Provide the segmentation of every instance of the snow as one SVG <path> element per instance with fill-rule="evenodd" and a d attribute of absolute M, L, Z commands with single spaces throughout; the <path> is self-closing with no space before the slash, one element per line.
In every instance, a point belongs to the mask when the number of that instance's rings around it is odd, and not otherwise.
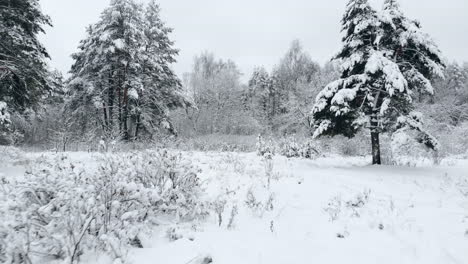
<path fill-rule="evenodd" d="M 383 53 L 379 51 L 373 51 L 366 65 L 366 72 L 374 74 L 381 71 L 384 75 L 386 86 L 388 92 L 391 97 L 394 93 L 395 88 L 398 92 L 403 92 L 408 88 L 408 84 L 405 78 L 401 72 L 397 64 L 385 57 Z"/>
<path fill-rule="evenodd" d="M 434 43 L 432 39 L 428 34 L 423 32 L 420 28 L 415 22 L 416 21 L 405 21 L 406 23 L 404 25 L 406 29 L 400 36 L 400 42 L 402 46 L 406 46 L 409 42 L 413 42 L 418 45 L 424 47 L 429 50 L 433 54 L 439 55 L 437 56 L 442 57 L 440 51 Z M 434 70 L 438 71 L 441 75 L 438 76 L 443 76 L 442 67 L 435 65 Z"/>
<path fill-rule="evenodd" d="M 113 12 L 112 10 L 111 16 L 113 20 L 117 20 L 121 18 L 121 13 L 119 11 L 115 10 Z"/>
<path fill-rule="evenodd" d="M 128 92 L 128 94 L 131 99 L 138 100 L 139 96 L 137 90 L 133 88 L 131 88 Z"/>
<path fill-rule="evenodd" d="M 113 43 L 115 47 L 116 48 L 120 50 L 124 49 L 125 47 L 125 43 L 123 39 L 117 39 L 113 40 Z"/>
<path fill-rule="evenodd" d="M 385 98 L 380 109 L 380 114 L 383 115 L 386 113 L 389 108 L 390 102 L 391 104 L 391 99 L 389 98 Z"/>
<path fill-rule="evenodd" d="M 188 263 L 193 259 L 209 256 L 217 263 L 346 263 L 350 261 L 354 263 L 437 263 L 462 262 L 468 259 L 468 241 L 464 235 L 467 200 L 449 184 L 445 184 L 444 173 L 450 171 L 455 180 L 457 175 L 461 176 L 460 170 L 444 168 L 380 168 L 368 167 L 366 159 L 348 159 L 334 157 L 315 161 L 276 159 L 274 165 L 280 176 L 272 185 L 270 192 L 275 194 L 274 210 L 259 217 L 244 208 L 237 217 L 235 229 L 230 230 L 216 225 L 214 220 L 198 227 L 199 231 L 169 244 L 163 236 L 156 238 L 151 248 L 134 250 L 132 257 L 135 262 L 145 264 L 157 259 L 163 263 Z M 194 153 L 194 159 L 204 165 L 205 176 L 209 183 L 208 190 L 214 198 L 222 194 L 224 190 L 236 190 L 237 195 L 232 196 L 230 203 L 243 204 L 246 189 L 264 184 L 262 177 L 260 160 L 252 155 L 235 155 L 248 171 L 256 171 L 255 175 L 236 173 L 234 167 L 225 161 L 227 155 Z M 337 220 L 332 222 L 325 210 L 330 200 L 338 196 L 343 201 Z M 361 208 L 348 208 L 343 204 L 361 194 L 365 190 L 371 190 L 369 201 Z M 344 238 L 338 238 L 337 233 L 343 233 Z M 355 209 L 360 216 L 353 216 Z"/>
<path fill-rule="evenodd" d="M 96 96 L 94 96 L 93 99 L 93 104 L 96 109 L 99 109 L 103 108 L 103 101 L 100 97 Z"/>
<path fill-rule="evenodd" d="M 103 42 L 108 40 L 110 38 L 111 34 L 109 32 L 105 31 L 103 33 L 99 38 L 99 40 Z"/>
<path fill-rule="evenodd" d="M 321 135 L 328 130 L 331 125 L 331 121 L 327 120 L 325 120 L 320 123 L 320 124 L 315 130 L 313 136 L 313 138 L 317 138 Z"/>
<path fill-rule="evenodd" d="M 337 92 L 333 98 L 331 102 L 334 104 L 342 105 L 349 101 L 353 100 L 355 98 L 357 91 L 357 89 L 353 88 L 355 89 L 342 89 Z"/>
<path fill-rule="evenodd" d="M 375 26 L 379 24 L 378 20 L 370 19 L 368 20 L 364 20 L 360 21 L 355 25 L 354 34 L 359 34 L 363 31 L 372 26 Z"/>
<path fill-rule="evenodd" d="M 451 166 L 440 166 L 428 165 L 421 167 L 369 166 L 370 157 L 351 157 L 331 156 L 319 158 L 315 160 L 291 159 L 275 156 L 268 167 L 265 159 L 253 153 L 183 152 L 183 156 L 201 169 L 199 175 L 203 183 L 206 199 L 223 204 L 221 226 L 215 212 L 204 219 L 191 222 L 176 221 L 162 218 L 154 229 L 153 236 L 142 241 L 145 248 L 132 249 L 128 257 L 133 263 L 148 264 L 156 262 L 176 264 L 199 263 L 212 259 L 214 263 L 232 264 L 245 263 L 293 264 L 298 263 L 403 263 L 420 264 L 443 263 L 465 263 L 468 259 L 468 238 L 466 234 L 468 227 L 468 160 L 450 159 Z M 70 159 L 83 162 L 91 169 L 95 168 L 96 154 L 82 153 L 67 153 Z M 12 177 L 20 175 L 25 169 L 20 165 L 12 166 L 1 163 L 0 173 Z M 101 255 L 86 256 L 86 263 L 108 264 L 113 261 Z M 59 155 L 51 153 L 27 154 L 29 159 Z M 122 219 L 132 218 L 135 214 L 130 211 L 123 215 Z"/>
<path fill-rule="evenodd" d="M 416 129 L 421 130 L 423 129 L 423 114 L 419 112 L 412 112 L 407 116 L 402 116 L 398 117 L 397 122 L 397 123 L 402 124 L 407 124 Z"/>
<path fill-rule="evenodd" d="M 350 69 L 354 67 L 355 65 L 356 64 L 363 61 L 364 57 L 364 56 L 363 52 L 359 51 L 356 52 L 350 55 L 350 57 L 343 60 L 341 65 L 342 71 L 345 71 Z M 362 44 L 362 40 L 352 40 L 349 44 L 350 47 L 356 47 Z"/>
<path fill-rule="evenodd" d="M 423 90 L 432 95 L 434 94 L 434 89 L 430 81 L 419 72 L 418 71 L 414 69 L 411 69 L 406 72 L 407 81 L 408 80 L 410 80 L 419 84 L 424 88 Z"/>
<path fill-rule="evenodd" d="M 423 114 L 419 112 L 414 111 L 405 116 L 401 116 L 397 118 L 397 125 L 400 130 L 413 130 L 412 133 L 417 140 L 422 143 L 427 147 L 436 151 L 439 151 L 440 145 L 437 139 L 424 129 L 423 124 L 424 126 Z"/>
<path fill-rule="evenodd" d="M 316 102 L 313 108 L 312 113 L 317 113 L 325 109 L 328 105 L 328 99 L 332 98 L 331 102 L 338 106 L 342 106 L 347 107 L 347 101 L 350 101 L 354 99 L 358 90 L 363 87 L 367 80 L 367 76 L 364 74 L 360 75 L 353 75 L 347 78 L 341 79 L 334 81 L 329 84 L 318 94 L 316 98 Z M 335 107 L 337 113 L 343 112 L 346 110 L 339 107 Z M 351 89 L 345 89 L 350 86 L 355 83 L 355 88 Z M 344 91 L 339 90 L 343 88 Z"/>
<path fill-rule="evenodd" d="M 7 104 L 5 102 L 1 101 L 0 102 L 0 125 L 8 124 L 10 121 L 10 114 L 8 112 Z"/>

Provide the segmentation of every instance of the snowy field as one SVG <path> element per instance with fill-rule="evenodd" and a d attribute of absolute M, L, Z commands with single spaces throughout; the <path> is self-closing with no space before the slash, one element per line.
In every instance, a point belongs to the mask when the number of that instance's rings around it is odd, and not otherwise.
<path fill-rule="evenodd" d="M 199 263 L 245 264 L 254 263 L 281 264 L 306 263 L 406 263 L 410 264 L 451 263 L 468 263 L 468 160 L 444 160 L 441 166 L 423 167 L 369 167 L 370 158 L 330 157 L 315 160 L 291 159 L 275 156 L 272 161 L 265 160 L 253 153 L 203 152 L 185 152 L 181 155 L 188 159 L 199 171 L 203 193 L 201 199 L 211 204 L 209 215 L 192 221 L 186 221 L 162 217 L 152 229 L 152 235 L 141 241 L 144 248 L 133 248 L 128 252 L 124 262 L 143 264 L 161 263 L 176 264 Z M 20 162 L 14 164 L 6 161 L 0 165 L 0 172 L 4 179 L 21 177 L 31 162 Z M 86 170 L 96 170 L 96 162 L 102 154 L 77 153 L 66 153 L 72 162 L 85 164 Z M 84 263 L 112 263 L 111 259 L 99 254 L 88 254 L 80 260 Z M 42 159 L 57 160 L 53 157 L 64 154 L 44 153 L 26 154 L 29 160 Z"/>

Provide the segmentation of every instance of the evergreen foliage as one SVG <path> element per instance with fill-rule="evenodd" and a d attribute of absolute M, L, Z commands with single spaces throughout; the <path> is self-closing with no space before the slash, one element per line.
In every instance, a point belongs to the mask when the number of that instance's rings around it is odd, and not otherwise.
<path fill-rule="evenodd" d="M 6 109 L 10 112 L 16 112 L 20 113 L 31 108 L 36 108 L 37 104 L 50 87 L 46 62 L 49 56 L 45 48 L 38 40 L 38 34 L 44 33 L 44 26 L 51 26 L 51 22 L 50 18 L 42 13 L 40 9 L 38 0 L 8 0 L 0 2 L 0 102 L 3 102 L 2 112 L 5 113 Z"/>
<path fill-rule="evenodd" d="M 317 97 L 316 103 L 313 109 L 313 120 L 315 128 L 314 137 L 341 134 L 352 138 L 360 128 L 366 127 L 370 128 L 372 141 L 373 159 L 373 164 L 381 164 L 379 133 L 396 130 L 397 118 L 409 115 L 413 109 L 413 96 L 418 92 L 423 91 L 432 94 L 433 90 L 430 79 L 437 75 L 441 77 L 444 65 L 438 48 L 426 34 L 422 32 L 419 23 L 405 17 L 399 9 L 397 2 L 393 0 L 385 1 L 383 11 L 379 13 L 371 8 L 367 0 L 350 0 L 342 21 L 343 49 L 334 57 L 342 63 L 342 74 L 341 78 L 327 85 Z"/>
<path fill-rule="evenodd" d="M 190 105 L 190 101 L 183 96 L 180 81 L 171 69 L 170 64 L 175 62 L 175 57 L 178 53 L 168 35 L 171 31 L 160 18 L 160 8 L 154 1 L 145 6 L 136 3 L 132 0 L 113 0 L 110 6 L 102 13 L 100 21 L 88 28 L 88 37 L 82 41 L 79 47 L 80 51 L 72 56 L 75 61 L 71 71 L 72 76 L 69 84 L 72 96 L 68 107 L 81 123 L 79 127 L 99 127 L 97 132 L 107 138 L 122 138 L 126 139 L 137 138 L 143 134 L 151 137 L 161 127 L 168 129 L 172 134 L 177 134 L 168 118 L 169 110 Z"/>

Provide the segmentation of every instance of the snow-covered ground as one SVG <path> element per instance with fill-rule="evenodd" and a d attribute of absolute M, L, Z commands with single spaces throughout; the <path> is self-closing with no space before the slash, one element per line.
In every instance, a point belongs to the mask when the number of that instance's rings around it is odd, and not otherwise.
<path fill-rule="evenodd" d="M 204 199 L 213 202 L 215 208 L 207 218 L 195 222 L 181 223 L 162 219 L 151 238 L 143 242 L 144 248 L 131 250 L 129 258 L 134 263 L 143 264 L 164 263 L 173 264 L 206 263 L 235 264 L 354 263 L 367 264 L 384 263 L 395 264 L 468 263 L 468 160 L 458 160 L 442 163 L 451 165 L 414 168 L 407 167 L 369 166 L 370 158 L 356 158 L 332 157 L 310 160 L 275 157 L 271 162 L 251 153 L 183 152 L 185 156 L 201 169 L 200 175 L 206 193 Z M 23 165 L 14 166 L 0 166 L 0 173 L 11 175 L 24 173 Z M 70 153 L 70 158 L 89 163 L 95 162 L 91 153 Z M 88 263 L 106 263 L 105 258 L 88 258 Z M 42 154 L 29 154 L 33 158 Z"/>

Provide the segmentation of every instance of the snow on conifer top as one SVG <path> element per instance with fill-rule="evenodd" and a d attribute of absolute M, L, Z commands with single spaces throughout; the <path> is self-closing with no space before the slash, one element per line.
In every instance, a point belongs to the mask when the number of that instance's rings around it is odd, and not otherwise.
<path fill-rule="evenodd" d="M 430 79 L 434 77 L 443 77 L 443 72 L 445 64 L 443 57 L 439 49 L 430 36 L 422 30 L 420 23 L 418 21 L 407 18 L 401 10 L 397 0 L 386 0 L 382 11 L 379 15 L 380 19 L 384 25 L 383 26 L 387 30 L 386 34 L 396 46 L 391 50 L 389 55 L 396 58 L 397 62 L 402 69 L 409 84 L 415 89 L 419 89 L 433 95 L 434 91 Z"/>

